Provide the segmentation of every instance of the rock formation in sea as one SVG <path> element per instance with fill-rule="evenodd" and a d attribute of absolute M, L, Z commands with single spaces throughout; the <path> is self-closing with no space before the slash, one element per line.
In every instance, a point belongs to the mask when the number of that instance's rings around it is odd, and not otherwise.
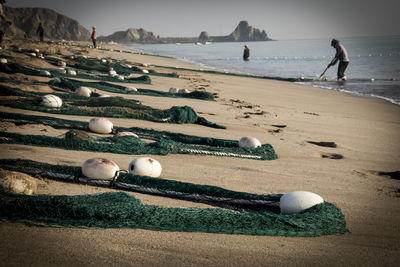
<path fill-rule="evenodd" d="M 271 40 L 268 36 L 265 30 L 260 30 L 253 27 L 249 25 L 248 21 L 241 21 L 232 33 L 228 35 L 224 36 L 210 36 L 206 31 L 202 31 L 198 37 L 159 37 L 154 34 L 143 29 L 137 29 L 131 28 L 125 31 L 120 31 L 110 35 L 98 38 L 99 41 L 104 41 L 109 42 L 111 41 L 119 43 L 194 43 L 198 42 L 202 43 L 209 42 L 231 42 L 262 41 L 267 41 Z"/>

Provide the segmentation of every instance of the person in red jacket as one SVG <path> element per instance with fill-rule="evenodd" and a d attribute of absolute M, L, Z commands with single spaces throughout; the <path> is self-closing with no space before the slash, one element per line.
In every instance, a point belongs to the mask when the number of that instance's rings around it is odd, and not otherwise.
<path fill-rule="evenodd" d="M 91 40 L 92 38 L 94 48 L 95 48 L 97 47 L 96 42 L 97 37 L 96 26 L 93 26 L 92 29 Z"/>

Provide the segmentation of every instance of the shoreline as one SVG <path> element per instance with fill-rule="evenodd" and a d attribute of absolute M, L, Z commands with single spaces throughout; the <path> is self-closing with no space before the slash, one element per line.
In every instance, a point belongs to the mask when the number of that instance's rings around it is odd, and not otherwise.
<path fill-rule="evenodd" d="M 315 192 L 341 209 L 351 233 L 310 238 L 216 234 L 196 232 L 170 232 L 123 228 L 119 229 L 40 227 L 4 221 L 0 224 L 0 236 L 3 240 L 0 252 L 0 259 L 11 265 L 128 265 L 132 264 L 158 266 L 172 264 L 178 266 L 231 265 L 312 265 L 337 266 L 366 264 L 371 266 L 394 265 L 398 262 L 400 253 L 398 223 L 400 217 L 399 181 L 376 173 L 398 171 L 400 156 L 399 134 L 400 130 L 400 107 L 377 99 L 362 98 L 339 92 L 289 82 L 177 70 L 180 79 L 152 76 L 152 84 L 140 85 L 138 87 L 168 92 L 170 87 L 193 89 L 202 88 L 218 95 L 217 101 L 206 101 L 137 95 L 122 95 L 129 99 L 136 99 L 155 108 L 169 108 L 175 105 L 187 105 L 210 121 L 227 126 L 226 131 L 192 124 L 166 124 L 134 119 L 112 118 L 114 125 L 124 127 L 138 127 L 208 137 L 236 140 L 243 136 L 255 136 L 264 144 L 272 144 L 279 159 L 267 161 L 222 157 L 176 154 L 164 156 L 153 156 L 163 165 L 163 177 L 170 180 L 222 187 L 230 190 L 261 194 L 277 194 L 300 190 Z M 88 158 L 99 156 L 99 153 L 9 144 L 4 145 L 0 158 L 21 158 L 56 164 L 79 166 Z M 175 67 L 189 68 L 193 65 L 166 58 L 89 49 L 80 47 L 56 46 L 64 54 L 72 54 L 82 50 L 85 55 L 105 57 Z M 50 181 L 42 178 L 39 193 L 54 195 L 94 194 L 114 190 Z M 168 207 L 209 207 L 209 205 L 134 193 L 144 204 Z M 60 136 L 64 131 L 41 125 L 22 126 L 2 124 L 3 129 L 12 132 L 53 136 Z M 91 116 L 57 115 L 41 112 L 2 107 L 1 111 L 62 118 L 87 122 Z M 100 153 L 124 168 L 136 155 Z M 37 66 L 46 66 L 41 60 L 20 55 L 19 60 Z M 24 85 L 23 90 L 52 91 L 46 85 L 29 86 Z M 336 148 L 318 146 L 307 142 L 335 142 Z M 46 49 L 46 44 L 26 43 L 33 48 Z M 342 159 L 335 159 L 333 155 L 343 155 Z M 149 67 L 158 71 L 162 68 Z M 26 76 L 18 75 L 21 80 Z"/>
<path fill-rule="evenodd" d="M 194 59 L 184 58 L 186 57 L 181 58 L 176 56 L 166 56 L 176 60 L 192 64 L 201 68 L 210 69 L 215 71 L 231 73 L 252 77 L 252 76 L 257 77 L 268 79 L 288 81 L 297 82 L 301 85 L 304 82 L 309 82 L 307 85 L 317 87 L 324 89 L 339 91 L 343 92 L 357 96 L 363 96 L 382 99 L 396 105 L 400 105 L 400 99 L 396 100 L 396 96 L 390 97 L 386 97 L 383 95 L 379 95 L 379 88 L 387 85 L 380 84 L 373 90 L 377 92 L 370 92 L 364 93 L 362 89 L 356 87 L 360 87 L 362 85 L 357 85 L 355 86 L 354 82 L 370 83 L 371 78 L 366 78 L 362 79 L 358 78 L 350 79 L 346 82 L 351 87 L 345 87 L 344 89 L 340 88 L 346 86 L 342 84 L 338 85 L 328 85 L 318 84 L 318 81 L 315 80 L 315 77 L 308 76 L 305 78 L 302 76 L 294 77 L 291 76 L 287 77 L 275 76 L 271 76 L 260 74 L 260 71 L 246 72 L 238 70 L 235 70 L 218 66 L 207 65 L 206 63 L 199 62 Z M 164 55 L 151 52 L 148 50 L 143 50 L 144 44 L 140 44 L 128 45 L 123 44 L 124 47 L 132 49 L 135 49 L 135 45 L 139 45 L 141 48 L 138 50 L 145 53 L 150 53 L 151 55 L 164 57 Z M 375 78 L 376 79 L 372 79 L 374 83 L 387 82 L 392 82 L 398 83 L 398 79 L 394 78 Z M 333 79 L 328 81 L 331 83 L 337 80 Z M 357 38 L 348 38 L 351 39 L 359 39 Z M 322 40 L 321 38 L 316 40 Z M 166 45 L 172 45 L 171 43 Z M 366 86 L 370 86 L 368 83 Z M 316 81 L 317 84 L 313 83 Z"/>

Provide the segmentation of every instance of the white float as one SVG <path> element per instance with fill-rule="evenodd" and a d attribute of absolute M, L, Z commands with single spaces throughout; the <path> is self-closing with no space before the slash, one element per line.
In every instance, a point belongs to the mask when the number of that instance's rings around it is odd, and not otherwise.
<path fill-rule="evenodd" d="M 102 64 L 103 63 L 107 63 L 107 60 L 105 59 L 101 59 Z"/>
<path fill-rule="evenodd" d="M 296 192 L 291 192 L 284 195 L 280 198 L 280 206 L 281 214 L 295 214 L 299 213 L 316 205 L 324 202 L 323 198 L 320 196 L 314 193 L 305 191 L 294 191 Z"/>
<path fill-rule="evenodd" d="M 61 67 L 66 67 L 66 62 L 64 61 L 59 61 L 58 60 L 57 65 Z"/>
<path fill-rule="evenodd" d="M 39 53 L 40 52 L 39 49 L 34 49 L 35 54 L 36 53 Z"/>
<path fill-rule="evenodd" d="M 1 58 L 0 61 L 0 63 L 7 64 L 7 62 L 8 62 L 6 58 Z"/>
<path fill-rule="evenodd" d="M 112 77 L 113 77 L 118 75 L 116 71 L 114 70 L 110 70 L 109 72 L 109 76 Z"/>
<path fill-rule="evenodd" d="M 109 120 L 105 118 L 92 118 L 89 122 L 89 129 L 93 132 L 103 134 L 107 134 L 112 132 L 113 127 L 113 123 Z"/>
<path fill-rule="evenodd" d="M 60 97 L 53 95 L 49 94 L 41 97 L 41 101 L 40 104 L 47 107 L 61 107 L 62 105 L 62 101 Z"/>
<path fill-rule="evenodd" d="M 117 75 L 117 79 L 121 81 L 125 80 L 124 79 L 124 76 L 120 75 Z"/>
<path fill-rule="evenodd" d="M 125 91 L 137 91 L 137 88 L 130 86 L 126 87 L 125 86 Z"/>
<path fill-rule="evenodd" d="M 78 75 L 77 74 L 76 71 L 72 70 L 67 70 L 67 74 L 74 76 Z"/>
<path fill-rule="evenodd" d="M 133 136 L 139 138 L 137 137 L 139 136 L 134 133 L 125 131 L 123 132 L 118 132 L 118 133 L 114 135 L 114 137 L 118 137 L 129 136 Z"/>
<path fill-rule="evenodd" d="M 90 97 L 92 93 L 92 91 L 87 87 L 81 86 L 79 87 L 75 90 L 76 95 L 77 94 L 83 96 Z"/>
<path fill-rule="evenodd" d="M 32 57 L 36 57 L 37 55 L 38 54 L 31 52 L 33 53 L 28 54 L 31 55 Z"/>
<path fill-rule="evenodd" d="M 134 159 L 129 165 L 129 172 L 136 175 L 147 176 L 154 177 L 158 177 L 161 175 L 162 169 L 161 165 L 157 160 L 147 157 L 142 157 L 140 158 Z"/>
<path fill-rule="evenodd" d="M 115 163 L 107 159 L 101 158 L 93 158 L 85 161 L 82 165 L 82 173 L 87 177 L 93 179 L 111 180 L 112 179 L 117 177 L 119 173 L 119 166 Z"/>
<path fill-rule="evenodd" d="M 143 73 L 148 74 L 150 72 L 148 70 L 144 69 L 142 71 Z"/>
<path fill-rule="evenodd" d="M 169 93 L 178 93 L 179 91 L 179 89 L 174 87 L 172 87 L 169 89 Z"/>
<path fill-rule="evenodd" d="M 179 88 L 178 93 L 183 94 L 187 94 L 191 92 L 187 89 L 180 89 Z"/>
<path fill-rule="evenodd" d="M 254 148 L 259 147 L 261 146 L 261 142 L 257 139 L 253 137 L 249 137 L 245 136 L 245 137 L 240 138 L 239 143 L 239 147 L 250 148 Z"/>
<path fill-rule="evenodd" d="M 371 82 L 375 82 L 373 81 L 376 79 L 372 78 L 370 80 Z"/>
<path fill-rule="evenodd" d="M 50 76 L 51 76 L 51 73 L 50 72 L 45 70 L 41 70 L 40 73 L 41 75 Z"/>

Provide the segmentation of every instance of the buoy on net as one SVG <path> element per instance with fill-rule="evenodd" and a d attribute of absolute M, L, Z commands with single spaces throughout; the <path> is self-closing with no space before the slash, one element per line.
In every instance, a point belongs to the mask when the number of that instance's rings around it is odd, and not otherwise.
<path fill-rule="evenodd" d="M 58 61 L 57 65 L 61 67 L 66 67 L 66 62 L 64 61 Z"/>
<path fill-rule="evenodd" d="M 77 94 L 83 96 L 90 97 L 92 93 L 92 91 L 87 87 L 81 86 L 79 87 L 75 90 L 76 95 Z"/>
<path fill-rule="evenodd" d="M 49 94 L 41 97 L 41 101 L 40 104 L 47 107 L 61 107 L 62 105 L 62 101 L 60 97 L 53 95 Z"/>
<path fill-rule="evenodd" d="M 67 70 L 67 74 L 69 75 L 76 76 L 77 74 L 78 73 L 74 70 Z"/>
<path fill-rule="evenodd" d="M 82 165 L 82 173 L 87 177 L 93 179 L 111 180 L 117 177 L 119 173 L 119 166 L 115 163 L 114 162 L 104 158 L 93 158 L 86 160 Z"/>
<path fill-rule="evenodd" d="M 261 147 L 261 142 L 257 139 L 253 137 L 249 137 L 245 136 L 241 138 L 240 137 L 239 143 L 239 147 L 248 148 L 252 148 Z"/>
<path fill-rule="evenodd" d="M 8 62 L 6 58 L 0 58 L 0 63 L 4 64 L 8 64 L 6 63 Z"/>
<path fill-rule="evenodd" d="M 179 88 L 178 93 L 183 94 L 187 94 L 191 92 L 187 89 L 180 89 Z"/>
<path fill-rule="evenodd" d="M 129 165 L 129 172 L 136 175 L 155 177 L 159 177 L 161 175 L 162 169 L 161 165 L 157 160 L 147 157 L 141 157 L 131 161 Z"/>
<path fill-rule="evenodd" d="M 105 118 L 92 118 L 89 122 L 89 129 L 93 132 L 103 134 L 108 134 L 112 132 L 113 127 L 113 123 L 109 120 Z"/>
<path fill-rule="evenodd" d="M 150 72 L 148 70 L 144 69 L 142 71 L 143 73 L 148 74 Z"/>
<path fill-rule="evenodd" d="M 137 91 L 137 88 L 136 88 L 132 86 L 127 86 L 129 87 L 125 87 L 125 91 Z"/>
<path fill-rule="evenodd" d="M 45 70 L 41 70 L 40 73 L 42 75 L 47 76 L 51 76 L 51 73 L 50 72 Z"/>
<path fill-rule="evenodd" d="M 174 87 L 172 87 L 169 89 L 169 93 L 174 93 L 172 94 L 177 93 L 179 92 L 179 89 Z"/>
<path fill-rule="evenodd" d="M 316 205 L 324 202 L 323 198 L 320 196 L 314 193 L 305 191 L 294 191 L 296 192 L 291 192 L 284 195 L 280 198 L 280 206 L 281 214 L 295 214 L 299 213 Z"/>

